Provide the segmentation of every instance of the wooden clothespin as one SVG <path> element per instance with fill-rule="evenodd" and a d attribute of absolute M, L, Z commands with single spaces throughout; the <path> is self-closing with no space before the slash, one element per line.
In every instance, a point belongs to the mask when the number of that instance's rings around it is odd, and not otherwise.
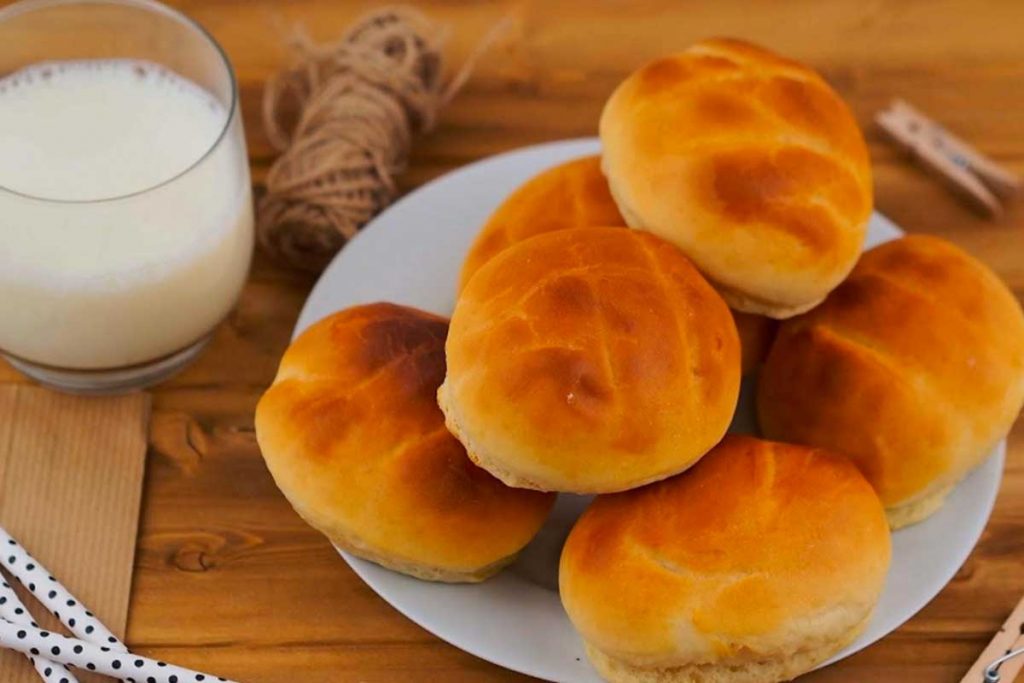
<path fill-rule="evenodd" d="M 875 118 L 876 123 L 894 142 L 911 152 L 915 159 L 948 183 L 975 207 L 990 217 L 1000 216 L 1003 208 L 1001 200 L 1010 198 L 1021 190 L 1021 180 L 1014 174 L 1003 168 L 903 101 L 897 99 L 886 109 L 879 112 Z"/>
<path fill-rule="evenodd" d="M 963 678 L 961 683 L 1012 683 L 1024 667 L 1024 600 L 1023 598 L 975 663 Z"/>

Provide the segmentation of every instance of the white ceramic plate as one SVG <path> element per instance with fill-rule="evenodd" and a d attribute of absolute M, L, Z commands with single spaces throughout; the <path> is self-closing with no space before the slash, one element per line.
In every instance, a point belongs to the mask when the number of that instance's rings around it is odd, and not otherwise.
<path fill-rule="evenodd" d="M 467 166 L 423 186 L 385 211 L 361 232 L 330 264 L 308 298 L 295 330 L 296 335 L 312 323 L 346 306 L 389 300 L 449 316 L 453 308 L 457 274 L 472 240 L 493 209 L 517 186 L 539 172 L 562 161 L 599 151 L 597 140 L 587 139 L 544 144 L 496 156 Z M 563 494 L 543 530 L 514 565 L 490 581 L 475 585 L 447 585 L 418 581 L 341 552 L 354 571 L 384 599 L 416 623 L 457 647 L 504 667 L 551 681 L 596 683 L 600 680 L 587 662 L 581 643 L 561 607 L 557 591 L 557 562 L 562 543 L 587 499 Z M 893 559 L 886 589 L 866 633 L 831 661 L 850 655 L 889 633 L 921 609 L 953 576 L 973 548 L 991 512 L 1003 468 L 1005 444 L 1000 444 L 989 459 L 955 489 L 942 509 L 925 522 L 894 534 Z M 751 386 L 745 384 L 731 431 L 749 433 L 755 430 Z M 893 238 L 903 232 L 877 212 L 869 225 L 868 247 Z"/>

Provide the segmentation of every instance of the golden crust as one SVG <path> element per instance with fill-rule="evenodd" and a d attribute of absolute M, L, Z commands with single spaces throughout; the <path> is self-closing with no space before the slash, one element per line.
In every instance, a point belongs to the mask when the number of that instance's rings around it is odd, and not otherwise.
<path fill-rule="evenodd" d="M 610 193 L 607 182 L 600 168 L 599 156 L 588 156 L 560 164 L 537 175 L 513 192 L 490 217 L 471 247 L 461 270 L 459 289 L 463 289 L 471 276 L 492 257 L 512 244 L 541 233 L 568 228 L 587 227 L 610 227 L 626 225 Z"/>
<path fill-rule="evenodd" d="M 561 600 L 600 669 L 613 681 L 669 682 L 784 681 L 816 666 L 843 647 L 864 627 L 882 590 L 891 555 L 890 538 L 882 506 L 867 481 L 847 459 L 821 450 L 730 435 L 688 472 L 647 487 L 597 498 L 576 524 L 563 549 L 560 566 Z"/>
<path fill-rule="evenodd" d="M 761 374 L 758 399 L 759 421 L 767 437 L 824 447 L 851 457 L 880 494 L 894 527 L 917 521 L 937 509 L 947 490 L 983 459 L 997 442 L 1005 436 L 1024 403 L 1024 316 L 1015 298 L 991 271 L 955 246 L 935 237 L 911 236 L 890 242 L 866 252 L 848 279 L 815 310 L 784 323 Z"/>
<path fill-rule="evenodd" d="M 495 255 L 513 244 L 541 233 L 570 228 L 626 226 L 626 221 L 619 212 L 600 167 L 600 157 L 595 155 L 569 161 L 542 172 L 514 191 L 492 215 L 474 241 L 462 267 L 459 285 L 460 292 L 474 273 Z M 740 335 L 743 373 L 751 372 L 763 362 L 775 332 L 775 321 L 759 315 L 734 311 L 734 318 Z"/>
<path fill-rule="evenodd" d="M 736 310 L 783 318 L 804 311 L 821 301 L 849 272 L 860 253 L 872 204 L 872 184 L 868 152 L 855 119 L 835 92 L 814 71 L 742 41 L 717 39 L 699 42 L 685 52 L 654 61 L 635 72 L 618 87 L 606 105 L 600 121 L 604 168 L 617 204 L 631 226 L 648 230 L 680 246 Z"/>
<path fill-rule="evenodd" d="M 470 462 L 458 441 L 448 433 L 434 395 L 445 374 L 444 345 L 448 324 L 442 317 L 387 303 L 348 308 L 313 325 L 284 354 L 276 380 L 261 399 L 256 412 L 257 437 L 266 462 L 279 487 L 303 518 L 338 544 L 357 555 L 421 578 L 449 581 L 481 581 L 512 559 L 540 528 L 553 502 L 553 496 L 508 488 Z"/>
<path fill-rule="evenodd" d="M 457 302 L 447 343 L 448 375 L 438 395 L 449 429 L 459 437 L 473 460 L 510 485 L 546 490 L 592 492 L 621 490 L 672 475 L 691 465 L 722 437 L 733 415 L 738 393 L 740 364 L 738 335 L 727 306 L 676 247 L 646 233 L 612 228 L 580 228 L 546 233 L 516 244 L 495 257 L 473 277 Z"/>

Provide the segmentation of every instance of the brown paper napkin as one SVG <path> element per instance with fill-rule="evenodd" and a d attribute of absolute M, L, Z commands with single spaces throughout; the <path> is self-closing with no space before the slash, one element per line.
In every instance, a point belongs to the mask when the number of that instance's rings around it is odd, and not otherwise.
<path fill-rule="evenodd" d="M 118 397 L 74 397 L 27 385 L 0 385 L 0 523 L 96 614 L 121 639 L 126 625 L 146 450 L 149 396 L 141 393 Z M 22 656 L 0 650 L 0 680 L 4 683 L 34 683 L 40 679 Z M 23 601 L 44 628 L 57 629 L 57 622 L 20 590 Z M 80 674 L 81 682 L 105 680 Z"/>

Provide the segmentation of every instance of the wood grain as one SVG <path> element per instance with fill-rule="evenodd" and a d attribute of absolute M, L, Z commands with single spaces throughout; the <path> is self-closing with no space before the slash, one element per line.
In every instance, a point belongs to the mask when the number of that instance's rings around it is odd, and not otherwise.
<path fill-rule="evenodd" d="M 643 61 L 708 35 L 727 34 L 754 39 L 817 66 L 845 97 L 866 129 L 875 170 L 876 207 L 911 232 L 929 232 L 952 239 L 993 267 L 1020 297 L 1024 292 L 1024 208 L 1018 203 L 996 224 L 981 219 L 882 140 L 870 124 L 872 114 L 898 95 L 1011 168 L 1024 172 L 1024 78 L 1024 4 L 1018 0 L 887 2 L 880 0 L 793 0 L 783 3 L 592 0 L 501 0 L 490 2 L 431 0 L 416 3 L 452 29 L 450 53 L 457 63 L 488 28 L 505 16 L 512 16 L 512 30 L 480 63 L 475 76 L 429 135 L 419 141 L 401 187 L 408 189 L 480 157 L 537 142 L 593 134 L 603 101 L 617 82 Z M 268 385 L 313 278 L 282 269 L 260 255 L 240 304 L 201 359 L 188 371 L 153 392 L 154 410 L 128 640 L 139 651 L 252 683 L 445 681 L 454 683 L 527 680 L 450 647 L 409 622 L 363 586 L 322 538 L 302 523 L 275 488 L 260 459 L 253 435 L 252 410 L 261 391 Z M 943 593 L 896 633 L 857 655 L 804 679 L 816 683 L 958 682 L 1024 593 L 1024 435 L 1019 424 L 1010 438 L 1006 474 L 993 517 L 974 553 Z M 317 39 L 334 38 L 372 3 L 324 0 L 174 0 L 222 41 L 238 70 L 254 176 L 259 183 L 273 157 L 258 121 L 260 89 L 265 78 L 289 59 L 280 28 L 302 22 Z M 0 367 L 0 381 L 23 382 L 10 368 Z"/>

